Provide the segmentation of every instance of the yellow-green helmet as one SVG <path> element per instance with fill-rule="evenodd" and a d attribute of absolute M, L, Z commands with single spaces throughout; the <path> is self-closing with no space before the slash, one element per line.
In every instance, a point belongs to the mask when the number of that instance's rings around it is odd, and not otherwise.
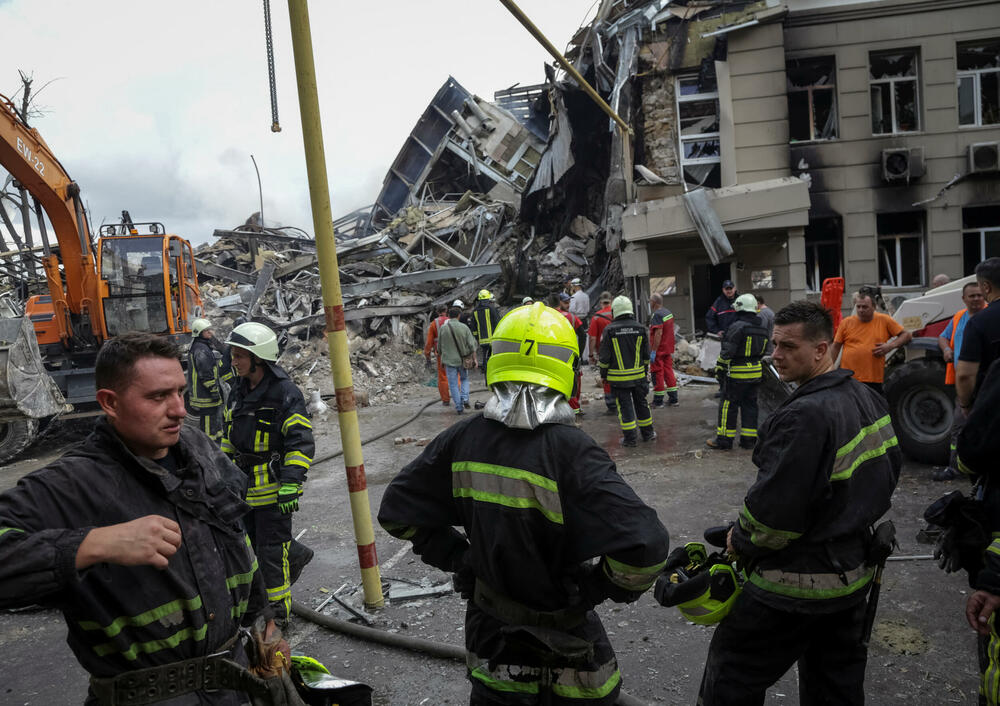
<path fill-rule="evenodd" d="M 567 399 L 572 396 L 579 354 L 577 336 L 564 315 L 540 302 L 529 305 L 518 307 L 502 318 L 493 331 L 490 356 L 487 366 L 487 385 L 507 381 L 539 384 L 562 393 Z"/>
<path fill-rule="evenodd" d="M 493 298 L 492 293 L 486 289 L 481 289 L 478 294 L 478 300 L 489 300 Z"/>
<path fill-rule="evenodd" d="M 212 323 L 207 319 L 203 318 L 196 318 L 191 325 L 192 338 L 198 338 L 202 332 L 208 329 L 212 329 L 213 327 Z"/>

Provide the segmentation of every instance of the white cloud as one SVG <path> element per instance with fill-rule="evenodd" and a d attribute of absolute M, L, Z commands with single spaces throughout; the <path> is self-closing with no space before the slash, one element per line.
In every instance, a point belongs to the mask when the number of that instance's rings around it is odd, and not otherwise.
<path fill-rule="evenodd" d="M 256 177 L 249 155 L 253 153 L 262 172 L 265 218 L 312 231 L 287 8 L 281 0 L 271 2 L 282 133 L 272 134 L 261 3 L 242 0 L 158 3 L 110 0 L 93 3 L 67 3 L 56 0 L 0 0 L 0 24 L 5 30 L 0 52 L 0 91 L 9 94 L 18 88 L 17 68 L 33 73 L 38 87 L 56 77 L 37 100 L 50 111 L 33 123 L 82 190 L 95 224 L 117 221 L 123 207 L 137 220 L 160 220 L 171 230 L 198 242 L 209 240 L 212 229 L 233 226 L 259 208 Z M 309 6 L 333 212 L 336 216 L 375 200 L 386 170 L 428 101 L 450 74 L 471 91 L 486 97 L 513 84 L 541 83 L 547 54 L 496 0 L 345 3 L 315 0 Z M 520 5 L 557 47 L 562 47 L 583 20 L 588 6 L 564 0 L 523 0 Z"/>

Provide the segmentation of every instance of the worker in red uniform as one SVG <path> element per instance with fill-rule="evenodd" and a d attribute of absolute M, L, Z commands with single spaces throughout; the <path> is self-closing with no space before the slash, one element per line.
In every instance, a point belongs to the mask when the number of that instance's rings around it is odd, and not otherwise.
<path fill-rule="evenodd" d="M 673 314 L 663 306 L 663 296 L 654 292 L 650 297 L 650 346 L 651 352 L 650 371 L 654 381 L 654 394 L 652 408 L 664 407 L 664 397 L 667 397 L 670 406 L 679 406 L 678 389 L 673 367 L 672 355 L 675 347 L 674 322 Z"/>
<path fill-rule="evenodd" d="M 599 349 L 601 337 L 605 327 L 613 320 L 612 307 L 611 309 L 612 296 L 609 291 L 604 291 L 600 294 L 599 301 L 600 307 L 591 318 L 588 331 L 589 341 L 589 363 L 593 366 L 597 366 L 597 353 Z M 617 414 L 615 399 L 608 383 L 603 381 L 604 398 L 608 415 Z"/>
<path fill-rule="evenodd" d="M 567 294 L 563 292 L 559 294 L 559 310 L 566 318 L 572 327 L 577 338 L 581 358 L 585 348 L 587 335 L 585 327 L 582 320 L 575 314 L 569 311 L 572 298 Z M 580 404 L 580 390 L 582 382 L 582 372 L 578 369 L 576 374 L 577 378 L 575 389 L 575 395 L 568 400 L 570 407 L 574 410 L 574 414 L 578 417 L 583 414 Z"/>
<path fill-rule="evenodd" d="M 437 315 L 428 328 L 424 350 L 424 356 L 428 369 L 431 365 L 431 353 L 437 350 L 436 344 L 441 327 L 448 321 L 447 312 L 448 308 L 446 304 L 441 304 L 436 309 Z M 436 362 L 437 372 L 437 384 L 442 404 L 446 406 L 450 404 L 450 395 L 447 377 L 444 367 L 439 357 Z"/>

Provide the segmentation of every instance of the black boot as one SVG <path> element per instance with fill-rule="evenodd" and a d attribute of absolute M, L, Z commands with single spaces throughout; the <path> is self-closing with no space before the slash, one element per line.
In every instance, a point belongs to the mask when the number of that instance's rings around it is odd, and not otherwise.
<path fill-rule="evenodd" d="M 302 571 L 305 567 L 314 557 L 314 551 L 310 548 L 293 539 L 290 544 L 288 562 L 289 560 L 289 574 L 290 584 L 294 584 L 300 576 Z"/>

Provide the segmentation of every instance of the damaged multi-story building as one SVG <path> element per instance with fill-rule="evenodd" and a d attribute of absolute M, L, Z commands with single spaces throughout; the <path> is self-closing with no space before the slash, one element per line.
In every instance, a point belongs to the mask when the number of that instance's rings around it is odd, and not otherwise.
<path fill-rule="evenodd" d="M 1000 13 L 994 0 L 870 0 L 866 2 L 799 0 L 748 2 L 605 2 L 593 22 L 574 36 L 568 56 L 634 130 L 633 136 L 618 130 L 567 81 L 552 93 L 553 127 L 572 125 L 575 162 L 588 152 L 590 180 L 577 173 L 550 207 L 582 212 L 605 227 L 606 255 L 618 255 L 629 289 L 637 298 L 659 290 L 684 330 L 704 329 L 704 314 L 727 278 L 734 280 L 741 291 L 761 294 L 773 308 L 819 291 L 826 277 L 845 277 L 848 291 L 864 284 L 879 284 L 887 295 L 922 294 L 935 273 L 964 277 L 983 258 L 1000 254 Z M 585 183 L 593 191 L 594 176 L 607 181 L 599 199 L 572 193 Z M 559 138 L 551 134 L 543 163 Z M 532 218 L 528 198 L 521 217 Z M 548 184 L 551 198 L 559 175 Z"/>

